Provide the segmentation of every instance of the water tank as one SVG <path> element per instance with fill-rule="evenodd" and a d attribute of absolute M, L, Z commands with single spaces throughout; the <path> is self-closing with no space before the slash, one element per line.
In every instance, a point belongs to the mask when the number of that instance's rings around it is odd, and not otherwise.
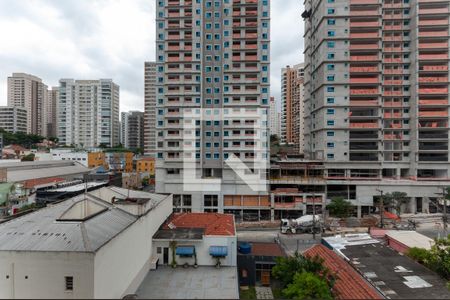
<path fill-rule="evenodd" d="M 244 254 L 250 254 L 252 251 L 251 247 L 252 247 L 250 243 L 244 242 L 240 243 L 239 244 L 238 249 L 239 253 Z"/>

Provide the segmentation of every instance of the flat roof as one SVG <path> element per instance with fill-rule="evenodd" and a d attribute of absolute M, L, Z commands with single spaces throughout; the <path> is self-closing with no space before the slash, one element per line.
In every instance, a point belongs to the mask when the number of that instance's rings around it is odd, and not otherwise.
<path fill-rule="evenodd" d="M 396 231 L 392 230 L 386 232 L 386 236 L 397 241 L 406 246 L 410 248 L 416 247 L 425 249 L 430 250 L 432 245 L 434 245 L 434 240 L 430 238 L 415 231 Z"/>
<path fill-rule="evenodd" d="M 391 298 L 418 299 L 450 299 L 450 292 L 447 288 L 446 281 L 422 265 L 405 256 L 400 254 L 388 247 L 380 243 L 372 243 L 370 244 L 348 245 L 340 251 L 350 262 L 364 277 L 381 291 L 384 296 Z"/>
<path fill-rule="evenodd" d="M 74 161 L 33 161 L 35 162 L 6 163 L 0 165 L 0 169 L 7 169 L 7 182 L 20 182 L 33 179 L 55 177 L 74 175 L 81 174 L 86 174 L 90 172 L 90 169 Z"/>
<path fill-rule="evenodd" d="M 135 293 L 139 299 L 239 299 L 239 290 L 237 274 L 237 267 L 222 267 L 218 269 L 214 267 L 185 268 L 179 267 L 175 269 L 168 267 L 160 267 L 156 270 L 149 272 Z"/>
<path fill-rule="evenodd" d="M 7 222 L 0 224 L 0 251 L 39 251 L 72 252 L 95 252 L 138 219 L 137 217 L 130 214 L 103 201 L 97 199 L 89 195 L 81 195 L 51 206 L 38 210 L 34 212 Z M 57 221 L 60 217 L 78 203 L 84 201 L 91 201 L 97 205 L 104 207 L 101 213 L 94 215 L 90 218 L 82 222 Z"/>

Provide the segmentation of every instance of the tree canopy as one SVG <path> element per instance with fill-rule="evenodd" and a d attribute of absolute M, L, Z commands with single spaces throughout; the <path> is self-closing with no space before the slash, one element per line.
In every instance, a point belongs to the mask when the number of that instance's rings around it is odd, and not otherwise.
<path fill-rule="evenodd" d="M 345 200 L 343 197 L 337 197 L 332 199 L 330 204 L 327 207 L 330 213 L 330 215 L 336 217 L 341 218 L 345 218 L 349 216 L 351 212 L 352 208 L 352 206 L 350 202 Z"/>
<path fill-rule="evenodd" d="M 45 138 L 42 136 L 32 134 L 28 134 L 21 132 L 13 133 L 5 131 L 3 128 L 0 128 L 0 132 L 3 136 L 3 143 L 5 146 L 13 144 L 16 144 L 26 148 L 31 148 L 35 145 L 44 141 Z"/>
<path fill-rule="evenodd" d="M 293 282 L 289 284 L 283 291 L 284 296 L 289 299 L 316 299 L 329 300 L 334 299 L 329 286 L 326 281 L 313 273 L 309 272 L 303 272 L 301 273 L 296 273 L 293 279 Z"/>

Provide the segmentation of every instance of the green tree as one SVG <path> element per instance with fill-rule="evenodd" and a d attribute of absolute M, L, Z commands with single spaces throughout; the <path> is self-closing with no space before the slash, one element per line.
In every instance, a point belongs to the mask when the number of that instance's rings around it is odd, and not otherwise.
<path fill-rule="evenodd" d="M 350 202 L 345 200 L 343 197 L 336 197 L 331 200 L 331 202 L 327 207 L 330 213 L 330 215 L 336 217 L 341 218 L 345 218 L 349 216 L 352 209 L 352 206 Z"/>
<path fill-rule="evenodd" d="M 283 290 L 283 294 L 286 298 L 291 299 L 320 299 L 329 300 L 333 299 L 332 293 L 327 281 L 315 274 L 310 272 L 303 272 L 295 274 L 292 282 Z"/>
<path fill-rule="evenodd" d="M 276 260 L 276 265 L 272 269 L 272 275 L 281 282 L 284 287 L 285 287 L 292 282 L 296 273 L 307 272 L 318 274 L 322 274 L 323 277 L 329 277 L 329 271 L 323 265 L 323 260 L 318 257 L 310 258 L 305 257 L 296 252 L 294 256 L 288 257 L 278 257 Z"/>
<path fill-rule="evenodd" d="M 395 210 L 397 216 L 400 216 L 401 210 L 402 205 L 408 203 L 409 198 L 408 197 L 407 193 L 403 192 L 396 191 L 394 192 L 385 194 L 384 197 L 384 204 L 390 208 Z"/>

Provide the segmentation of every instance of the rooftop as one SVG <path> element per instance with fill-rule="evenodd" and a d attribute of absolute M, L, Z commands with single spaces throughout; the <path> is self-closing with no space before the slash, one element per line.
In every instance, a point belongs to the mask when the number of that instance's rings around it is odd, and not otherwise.
<path fill-rule="evenodd" d="M 337 254 L 323 245 L 316 245 L 304 252 L 304 256 L 311 257 L 318 256 L 324 260 L 324 265 L 331 271 L 337 275 L 337 279 L 334 288 L 337 299 L 382 299 L 383 297 L 365 280 L 345 261 Z"/>
<path fill-rule="evenodd" d="M 160 267 L 155 271 L 150 271 L 145 278 L 136 292 L 139 299 L 239 299 L 239 293 L 236 267 L 222 267 L 218 269 L 214 267 L 200 267 L 197 269 L 191 268 L 185 269 L 183 268 Z"/>
<path fill-rule="evenodd" d="M 417 231 L 398 231 L 390 230 L 392 231 L 387 231 L 386 236 L 387 236 L 393 239 L 410 248 L 415 247 L 421 248 L 425 249 L 430 250 L 432 245 L 434 244 L 434 240 L 426 236 L 416 232 Z"/>
<path fill-rule="evenodd" d="M 137 217 L 130 214 L 103 201 L 97 199 L 88 194 L 87 196 L 83 195 L 78 196 L 60 203 L 56 205 L 41 209 L 35 212 L 4 223 L 0 225 L 0 251 L 44 251 L 67 252 L 95 252 L 121 232 L 137 220 Z M 96 208 L 94 214 L 89 214 L 88 218 L 84 218 L 84 220 L 75 220 L 81 214 L 75 214 L 75 210 L 86 206 L 79 203 L 90 204 Z M 74 218 L 69 217 L 71 214 Z"/>
<path fill-rule="evenodd" d="M 20 182 L 28 180 L 55 177 L 83 174 L 87 174 L 90 170 L 77 162 L 69 161 L 35 161 L 31 162 L 18 162 L 1 164 L 1 169 L 7 169 L 7 182 Z"/>
<path fill-rule="evenodd" d="M 368 243 L 370 244 L 348 245 L 339 250 L 364 277 L 381 291 L 384 296 L 391 298 L 418 299 L 450 299 L 450 292 L 446 286 L 446 281 L 430 270 L 407 257 L 402 255 L 380 243 Z"/>
<path fill-rule="evenodd" d="M 24 187 L 28 189 L 42 187 L 50 186 L 54 184 L 64 182 L 65 180 L 64 178 L 56 177 L 52 177 L 50 178 L 42 178 L 26 180 L 24 183 Z"/>
<path fill-rule="evenodd" d="M 197 228 L 204 229 L 204 235 L 209 236 L 236 236 L 234 220 L 234 216 L 229 214 L 205 213 L 176 213 L 171 215 L 168 221 L 164 224 L 163 229 L 186 228 Z"/>

